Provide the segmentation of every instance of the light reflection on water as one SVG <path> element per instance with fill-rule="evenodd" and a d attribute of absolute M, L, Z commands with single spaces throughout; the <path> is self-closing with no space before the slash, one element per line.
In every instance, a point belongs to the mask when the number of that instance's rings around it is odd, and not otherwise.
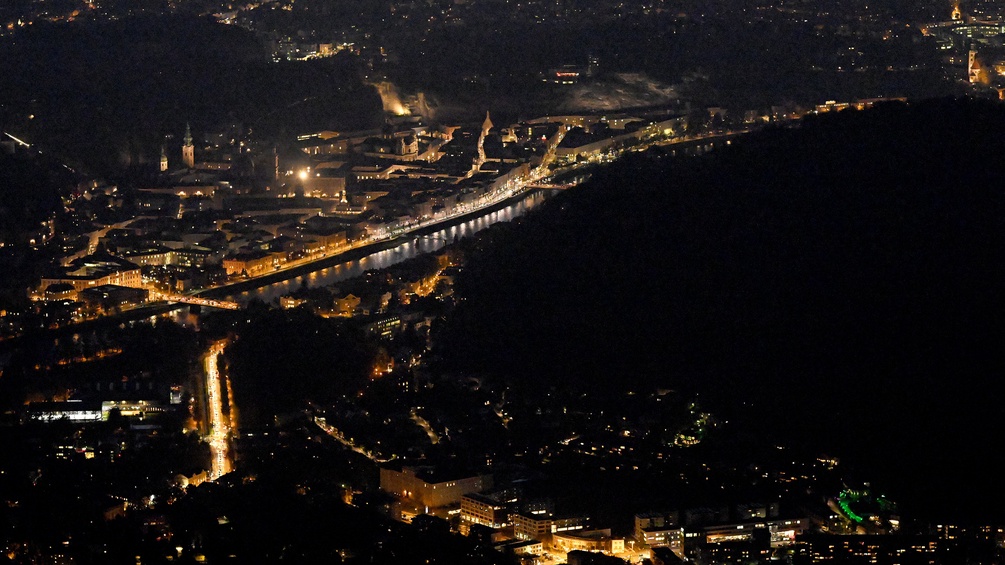
<path fill-rule="evenodd" d="M 453 241 L 468 237 L 496 223 L 509 221 L 524 214 L 545 200 L 550 193 L 543 191 L 536 191 L 521 200 L 501 209 L 470 220 L 423 236 L 407 237 L 396 247 L 373 253 L 358 260 L 342 263 L 279 282 L 227 297 L 227 299 L 244 304 L 256 298 L 268 303 L 304 285 L 311 287 L 321 287 L 361 275 L 367 270 L 382 269 L 423 254 L 437 251 Z"/>

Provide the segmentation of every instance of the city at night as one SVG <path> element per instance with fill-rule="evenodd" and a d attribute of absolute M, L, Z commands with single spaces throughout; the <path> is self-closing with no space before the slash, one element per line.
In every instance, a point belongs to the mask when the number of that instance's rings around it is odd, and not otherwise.
<path fill-rule="evenodd" d="M 1005 564 L 1005 223 L 1005 0 L 0 0 L 0 563 L 20 564 L 317 563 L 431 565 Z"/>

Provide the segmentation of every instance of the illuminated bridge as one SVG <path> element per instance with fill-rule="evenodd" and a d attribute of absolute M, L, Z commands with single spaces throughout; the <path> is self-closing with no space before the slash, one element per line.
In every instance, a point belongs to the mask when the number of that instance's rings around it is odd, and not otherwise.
<path fill-rule="evenodd" d="M 205 298 L 194 296 L 159 294 L 155 298 L 161 300 L 180 303 L 196 305 L 223 309 L 234 310 L 241 309 L 238 303 L 229 301 Z"/>
<path fill-rule="evenodd" d="M 560 190 L 564 190 L 576 186 L 576 183 L 551 184 L 549 183 L 534 183 L 527 186 L 528 189 L 537 189 Z"/>

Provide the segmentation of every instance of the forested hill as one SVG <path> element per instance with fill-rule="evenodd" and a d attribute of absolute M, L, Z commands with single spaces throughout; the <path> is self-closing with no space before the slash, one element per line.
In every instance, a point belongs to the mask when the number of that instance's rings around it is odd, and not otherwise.
<path fill-rule="evenodd" d="M 589 183 L 556 197 L 520 225 L 491 230 L 458 283 L 462 304 L 444 332 L 446 361 L 456 370 L 492 374 L 529 387 L 585 387 L 600 390 L 666 386 L 699 394 L 712 409 L 736 418 L 735 425 L 841 456 L 859 465 L 916 511 L 963 518 L 1003 513 L 1005 498 L 995 478 L 1004 444 L 998 415 L 1003 397 L 1003 276 L 1005 261 L 1005 106 L 975 100 L 939 100 L 807 118 L 799 126 L 760 132 L 703 158 L 672 158 L 650 152 L 601 170 Z"/>

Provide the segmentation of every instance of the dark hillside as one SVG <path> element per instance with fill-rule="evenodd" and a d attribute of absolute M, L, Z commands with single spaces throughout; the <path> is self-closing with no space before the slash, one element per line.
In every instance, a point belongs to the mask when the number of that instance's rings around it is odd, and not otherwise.
<path fill-rule="evenodd" d="M 1005 443 L 1000 426 L 1003 318 L 1002 275 L 1005 271 L 1005 106 L 973 100 L 942 100 L 809 118 L 798 128 L 765 131 L 701 159 L 675 159 L 649 154 L 611 166 L 586 185 L 557 197 L 519 228 L 494 230 L 458 285 L 464 300 L 446 334 L 445 358 L 454 369 L 495 374 L 530 387 L 553 383 L 574 388 L 669 386 L 695 393 L 748 429 L 844 457 L 881 482 L 915 511 L 962 517 L 1002 514 L 1003 496 L 995 478 Z"/>

